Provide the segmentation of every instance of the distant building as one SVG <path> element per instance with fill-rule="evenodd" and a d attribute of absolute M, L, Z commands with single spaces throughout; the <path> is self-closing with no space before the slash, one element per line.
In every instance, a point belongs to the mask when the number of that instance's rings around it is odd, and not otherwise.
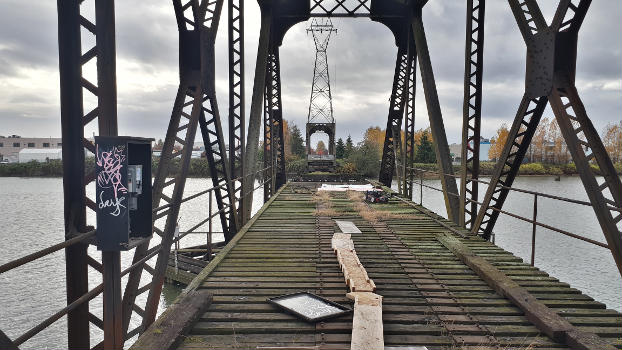
<path fill-rule="evenodd" d="M 457 165 L 461 164 L 462 158 L 461 159 L 462 153 L 462 145 L 460 144 L 454 143 L 449 145 L 449 149 L 453 164 Z M 491 147 L 491 143 L 490 140 L 482 137 L 480 137 L 480 148 L 479 155 L 480 161 L 488 161 L 490 160 L 488 156 L 489 151 Z"/>
<path fill-rule="evenodd" d="M 7 137 L 0 136 L 0 159 L 7 159 L 11 162 L 17 162 L 19 159 L 19 152 L 24 149 L 58 149 L 62 148 L 62 138 L 24 138 L 17 135 L 12 135 Z"/>
<path fill-rule="evenodd" d="M 53 149 L 51 148 L 42 149 L 32 148 L 25 148 L 20 150 L 18 154 L 18 159 L 19 163 L 26 163 L 32 161 L 42 162 L 46 162 L 50 160 L 58 160 L 62 159 L 62 149 L 58 148 Z"/>

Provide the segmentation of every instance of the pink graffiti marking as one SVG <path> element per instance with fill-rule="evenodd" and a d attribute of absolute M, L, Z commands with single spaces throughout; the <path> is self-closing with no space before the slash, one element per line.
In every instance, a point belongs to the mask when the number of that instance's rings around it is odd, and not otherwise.
<path fill-rule="evenodd" d="M 99 208 L 114 206 L 115 210 L 111 214 L 115 216 L 119 215 L 121 207 L 125 208 L 125 206 L 120 203 L 124 198 L 119 198 L 119 196 L 128 192 L 127 188 L 122 183 L 122 177 L 121 170 L 126 156 L 123 153 L 124 149 L 121 147 L 114 147 L 109 151 L 102 151 L 101 154 L 97 145 L 96 153 L 97 157 L 96 164 L 103 169 L 98 173 L 97 180 L 98 185 L 102 188 L 113 188 L 114 201 L 104 201 L 102 197 L 103 191 L 99 196 L 101 200 L 99 204 Z"/>

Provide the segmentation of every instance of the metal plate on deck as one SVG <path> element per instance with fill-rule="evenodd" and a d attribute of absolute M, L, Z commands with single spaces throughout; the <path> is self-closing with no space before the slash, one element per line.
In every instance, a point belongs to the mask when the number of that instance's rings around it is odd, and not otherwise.
<path fill-rule="evenodd" d="M 361 233 L 361 232 L 358 228 L 353 222 L 349 221 L 334 220 L 339 227 L 342 233 L 346 233 L 350 234 L 355 233 Z"/>
<path fill-rule="evenodd" d="M 271 298 L 267 300 L 278 307 L 303 319 L 308 322 L 315 322 L 343 315 L 351 312 L 351 309 L 349 308 L 308 292 L 301 292 L 297 293 Z"/>

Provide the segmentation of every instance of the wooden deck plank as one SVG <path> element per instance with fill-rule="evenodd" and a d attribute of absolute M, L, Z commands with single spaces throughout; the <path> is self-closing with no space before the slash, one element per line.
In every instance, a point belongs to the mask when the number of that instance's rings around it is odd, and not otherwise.
<path fill-rule="evenodd" d="M 314 349 L 350 349 L 352 327 L 352 314 L 312 325 L 282 312 L 266 302 L 266 298 L 306 290 L 345 305 L 352 305 L 345 295 L 348 289 L 331 245 L 332 233 L 340 231 L 336 223 L 317 223 L 316 204 L 311 194 L 293 193 L 287 185 L 243 230 L 243 234 L 225 248 L 192 283 L 191 288 L 202 288 L 213 294 L 212 304 L 194 325 L 178 349 L 209 349 L 226 348 L 249 349 L 283 347 Z M 346 193 L 331 193 L 329 205 L 340 215 L 334 219 L 353 222 L 360 232 L 350 233 L 359 259 L 376 285 L 376 293 L 383 296 L 382 311 L 385 344 L 389 346 L 408 345 L 424 345 L 431 349 L 446 349 L 459 344 L 465 348 L 494 345 L 503 348 L 537 348 L 562 349 L 568 346 L 544 336 L 515 304 L 498 293 L 458 257 L 437 239 L 439 233 L 452 235 L 452 232 L 410 206 L 394 199 L 385 205 L 372 205 L 371 209 L 406 215 L 404 219 L 383 221 L 397 239 L 388 239 L 376 230 L 375 223 L 364 220 Z M 622 315 L 545 272 L 530 266 L 514 255 L 481 239 L 460 240 L 463 244 L 535 298 L 582 332 L 594 333 L 612 345 L 622 346 Z"/>

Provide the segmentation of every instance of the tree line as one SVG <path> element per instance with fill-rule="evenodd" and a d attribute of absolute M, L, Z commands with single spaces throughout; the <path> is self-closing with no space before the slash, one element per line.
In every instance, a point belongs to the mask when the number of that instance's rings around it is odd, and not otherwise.
<path fill-rule="evenodd" d="M 550 119 L 545 117 L 540 121 L 526 155 L 526 161 L 530 163 L 561 164 L 565 164 L 571 162 L 571 156 L 558 124 L 554 118 Z M 604 129 L 601 134 L 602 141 L 609 155 L 614 163 L 618 163 L 622 162 L 622 120 L 618 123 L 609 123 Z M 509 130 L 508 125 L 503 123 L 497 131 L 495 137 L 491 139 L 491 147 L 488 155 L 491 160 L 496 160 L 500 157 L 509 135 Z M 585 141 L 582 132 L 579 137 Z"/>
<path fill-rule="evenodd" d="M 355 144 L 350 134 L 345 140 L 338 138 L 335 144 L 335 155 L 337 163 L 337 172 L 345 174 L 358 174 L 373 177 L 379 174 L 385 135 L 385 130 L 377 126 L 367 128 L 361 142 Z M 304 173 L 306 169 L 306 147 L 302 132 L 296 124 L 284 122 L 285 153 L 287 165 L 287 171 L 293 173 Z M 436 157 L 432 138 L 429 129 L 419 129 L 415 134 L 415 163 L 436 163 Z M 327 147 L 323 141 L 319 141 L 315 147 L 310 147 L 311 154 L 326 154 Z M 402 145 L 404 140 L 404 135 L 402 131 Z"/>

